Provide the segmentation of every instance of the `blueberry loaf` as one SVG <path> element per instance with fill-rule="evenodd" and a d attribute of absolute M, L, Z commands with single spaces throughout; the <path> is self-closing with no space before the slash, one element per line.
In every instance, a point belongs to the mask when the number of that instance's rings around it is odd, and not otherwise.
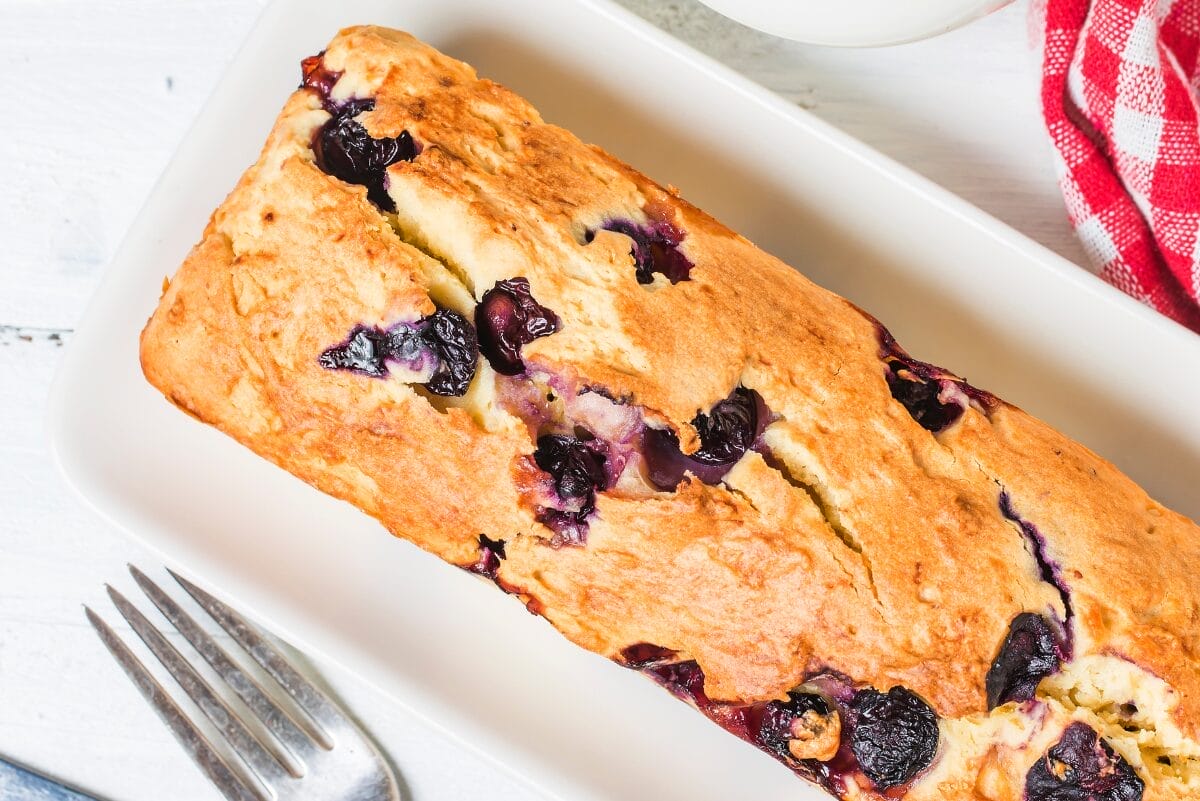
<path fill-rule="evenodd" d="M 1146 801 L 1200 797 L 1200 528 L 1158 504 L 1104 460 L 1011 405 L 906 352 L 874 318 L 823 289 L 635 170 L 543 120 L 525 100 L 402 32 L 362 26 L 342 31 L 322 54 L 304 61 L 302 85 L 288 100 L 259 158 L 220 207 L 169 286 L 141 338 L 142 369 L 170 401 L 322 490 L 355 505 L 397 534 L 513 594 L 577 644 L 648 676 L 719 725 L 840 798 L 1016 801 Z"/>

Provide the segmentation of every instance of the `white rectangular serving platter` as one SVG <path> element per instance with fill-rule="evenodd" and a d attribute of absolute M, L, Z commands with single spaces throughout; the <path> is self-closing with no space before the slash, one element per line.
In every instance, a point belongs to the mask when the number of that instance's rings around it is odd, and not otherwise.
<path fill-rule="evenodd" d="M 641 677 L 567 644 L 545 623 L 482 582 L 390 537 L 372 519 L 316 491 L 171 407 L 143 381 L 138 364 L 137 335 L 158 299 L 162 278 L 174 272 L 215 207 L 254 157 L 279 107 L 298 81 L 298 59 L 318 51 L 340 26 L 369 22 L 405 28 L 531 99 L 547 118 L 633 163 L 807 274 L 880 317 L 915 356 L 945 365 L 1048 420 L 1114 461 L 1165 503 L 1193 517 L 1200 516 L 1200 340 L 969 205 L 604 0 L 442 0 L 438 2 L 281 0 L 268 8 L 133 225 L 70 348 L 54 390 L 50 419 L 55 450 L 68 480 L 96 510 L 302 648 L 322 652 L 549 795 L 574 799 L 683 799 L 709 801 L 823 798 L 764 755 L 724 733 Z"/>

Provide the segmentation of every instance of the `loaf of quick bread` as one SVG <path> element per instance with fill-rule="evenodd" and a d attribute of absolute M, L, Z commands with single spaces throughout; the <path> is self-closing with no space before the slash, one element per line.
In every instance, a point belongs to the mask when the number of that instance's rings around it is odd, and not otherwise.
<path fill-rule="evenodd" d="M 883 326 L 624 164 L 543 120 L 525 100 L 400 31 L 350 27 L 303 65 L 303 84 L 288 100 L 260 156 L 219 209 L 163 296 L 140 341 L 144 373 L 173 403 L 317 487 L 362 509 L 397 535 L 499 585 L 579 645 L 648 675 L 717 723 L 838 797 L 1016 801 L 1121 801 L 1200 798 L 1200 527 L 1156 503 L 1108 462 L 1009 404 L 902 350 Z"/>

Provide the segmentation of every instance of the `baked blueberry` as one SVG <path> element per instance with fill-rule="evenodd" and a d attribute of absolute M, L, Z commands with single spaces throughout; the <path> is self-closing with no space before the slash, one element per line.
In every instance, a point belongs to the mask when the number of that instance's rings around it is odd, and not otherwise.
<path fill-rule="evenodd" d="M 671 649 L 645 642 L 628 646 L 620 652 L 621 663 L 632 669 L 642 669 L 652 664 L 662 663 L 675 657 L 677 652 Z"/>
<path fill-rule="evenodd" d="M 884 790 L 907 783 L 932 763 L 939 741 L 939 732 L 936 714 L 920 697 L 903 687 L 895 686 L 885 694 L 871 688 L 858 691 L 850 703 L 851 727 L 850 746 L 861 770 L 877 789 Z"/>
<path fill-rule="evenodd" d="M 689 457 L 707 464 L 722 465 L 735 463 L 751 446 L 759 433 L 756 393 L 743 387 L 737 387 L 729 397 L 721 401 L 706 415 L 699 415 L 693 420 L 701 440 L 701 447 Z"/>
<path fill-rule="evenodd" d="M 538 507 L 534 519 L 555 533 L 550 542 L 551 546 L 557 548 L 566 545 L 583 545 L 586 541 L 587 532 L 589 527 L 588 519 L 594 510 L 594 504 L 588 504 L 577 510 L 565 510 L 552 507 Z"/>
<path fill-rule="evenodd" d="M 374 108 L 375 100 L 369 98 L 349 100 L 333 112 L 333 116 L 318 129 L 312 145 L 317 166 L 325 172 L 347 182 L 367 187 L 369 200 L 384 211 L 395 212 L 395 205 L 386 192 L 386 167 L 401 161 L 411 161 L 417 154 L 416 143 L 407 131 L 402 131 L 397 137 L 372 138 L 364 126 L 354 118 Z"/>
<path fill-rule="evenodd" d="M 997 656 L 986 674 L 985 683 L 989 710 L 1010 701 L 1025 701 L 1034 698 L 1036 688 L 1042 679 L 1058 670 L 1060 663 L 1058 644 L 1052 628 L 1045 618 L 1035 613 L 1025 612 L 1016 616 L 1010 624 L 1009 630 Z"/>
<path fill-rule="evenodd" d="M 880 344 L 880 356 L 887 367 L 887 382 L 893 397 L 903 405 L 916 422 L 935 434 L 947 428 L 959 419 L 968 404 L 973 404 L 989 414 L 1001 403 L 996 397 L 935 365 L 915 359 L 900 347 L 891 333 L 874 318 L 869 318 L 874 322 Z"/>
<path fill-rule="evenodd" d="M 318 361 L 324 368 L 349 370 L 373 377 L 385 377 L 388 373 L 387 362 L 398 362 L 418 371 L 429 370 L 430 376 L 423 385 L 432 393 L 445 396 L 461 396 L 466 392 L 474 376 L 479 350 L 474 330 L 464 316 L 451 310 L 439 308 L 435 313 L 414 323 L 401 323 L 386 331 L 365 325 L 357 325 L 343 344 L 329 348 L 320 354 Z"/>
<path fill-rule="evenodd" d="M 588 440 L 573 436 L 557 435 L 545 435 L 538 438 L 534 459 L 538 467 L 553 476 L 555 491 L 562 500 L 577 501 L 593 498 L 595 491 L 606 489 L 608 482 L 603 445 L 594 439 Z"/>
<path fill-rule="evenodd" d="M 465 394 L 475 374 L 479 350 L 475 329 L 461 314 L 448 309 L 439 309 L 424 321 L 411 339 L 418 339 L 436 354 L 438 362 L 433 375 L 424 385 L 432 393 L 445 396 L 460 396 Z"/>
<path fill-rule="evenodd" d="M 960 403 L 940 400 L 943 393 L 942 381 L 934 379 L 922 377 L 907 365 L 897 359 L 888 363 L 887 383 L 893 397 L 903 405 L 913 419 L 925 429 L 935 433 L 942 431 L 957 421 L 964 411 L 964 407 Z"/>
<path fill-rule="evenodd" d="M 522 276 L 498 282 L 484 294 L 475 311 L 475 321 L 479 334 L 481 350 L 494 369 L 504 375 L 519 375 L 525 370 L 521 357 L 521 348 L 535 339 L 553 334 L 560 328 L 560 320 L 555 313 L 538 303 L 532 296 L 528 280 Z"/>
<path fill-rule="evenodd" d="M 654 664 L 644 668 L 645 672 L 678 697 L 693 701 L 701 711 L 708 713 L 712 704 L 704 692 L 704 673 L 694 660 L 661 664 Z"/>
<path fill-rule="evenodd" d="M 813 693 L 789 692 L 789 699 L 785 701 L 770 701 L 763 705 L 762 714 L 758 716 L 757 725 L 752 733 L 757 744 L 765 750 L 779 756 L 787 758 L 794 755 L 788 746 L 797 736 L 796 727 L 798 722 L 807 729 L 809 721 L 828 720 L 835 714 L 824 697 Z"/>
<path fill-rule="evenodd" d="M 301 63 L 302 75 L 302 87 L 310 88 L 318 92 L 328 109 L 328 99 L 333 86 L 341 76 L 342 72 L 335 72 L 327 69 L 323 61 L 324 50 L 317 54 L 303 59 Z"/>
<path fill-rule="evenodd" d="M 659 221 L 642 224 L 626 219 L 613 219 L 602 223 L 601 228 L 628 236 L 632 241 L 630 254 L 634 261 L 636 280 L 641 284 L 649 284 L 654 281 L 653 273 L 662 274 L 673 284 L 690 279 L 690 272 L 694 265 L 678 248 L 685 237 L 684 233 L 669 222 Z M 594 231 L 589 231 L 587 237 L 589 243 L 594 237 Z"/>
<path fill-rule="evenodd" d="M 1025 786 L 1026 801 L 1140 801 L 1145 785 L 1129 764 L 1105 743 L 1091 727 L 1081 722 L 1074 722 L 1065 729 L 1059 742 L 1050 748 L 1033 766 L 1027 775 Z"/>
<path fill-rule="evenodd" d="M 378 329 L 363 325 L 357 325 L 351 332 L 345 343 L 329 348 L 320 354 L 318 361 L 324 368 L 348 370 L 375 377 L 381 377 L 387 374 L 385 362 L 391 355 L 391 347 L 388 334 Z"/>
<path fill-rule="evenodd" d="M 678 437 L 668 429 L 647 428 L 643 434 L 642 448 L 647 466 L 647 476 L 654 485 L 663 490 L 673 490 L 689 471 L 705 484 L 716 484 L 753 445 L 769 421 L 769 414 L 760 396 L 752 390 L 738 386 L 729 397 L 719 402 L 706 414 L 698 414 L 692 422 L 700 437 L 701 446 L 695 453 L 684 455 L 680 449 Z"/>
<path fill-rule="evenodd" d="M 544 435 L 538 438 L 534 459 L 535 464 L 552 478 L 555 492 L 562 504 L 562 508 L 545 506 L 537 510 L 536 519 L 556 532 L 553 544 L 582 544 L 586 536 L 587 521 L 595 509 L 595 494 L 609 487 L 609 477 L 606 468 L 607 450 L 605 444 L 598 439 L 564 435 Z"/>
<path fill-rule="evenodd" d="M 492 540 L 484 534 L 480 534 L 478 539 L 479 545 L 479 556 L 477 561 L 466 569 L 493 580 L 497 578 L 501 560 L 505 559 L 505 540 Z"/>

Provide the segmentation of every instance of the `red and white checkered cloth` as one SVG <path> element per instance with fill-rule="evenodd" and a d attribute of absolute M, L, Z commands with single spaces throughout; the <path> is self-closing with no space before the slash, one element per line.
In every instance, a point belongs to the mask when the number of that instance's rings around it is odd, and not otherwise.
<path fill-rule="evenodd" d="M 1200 333 L 1200 0 L 1045 0 L 1044 72 L 1042 98 L 1046 125 L 1059 155 L 1060 180 L 1071 219 L 1084 246 L 1109 283 Z"/>

